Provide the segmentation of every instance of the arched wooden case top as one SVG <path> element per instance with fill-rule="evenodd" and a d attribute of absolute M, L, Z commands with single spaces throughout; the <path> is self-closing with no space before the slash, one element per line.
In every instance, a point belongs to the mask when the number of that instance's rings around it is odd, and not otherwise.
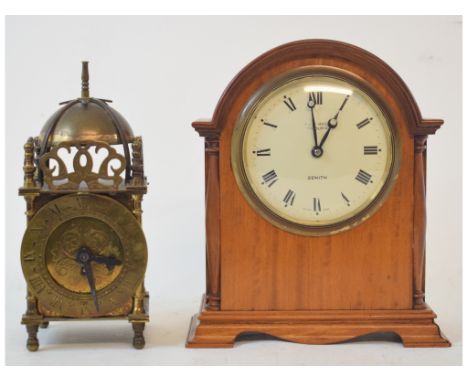
<path fill-rule="evenodd" d="M 428 135 L 434 133 L 444 121 L 423 119 L 410 92 L 400 77 L 386 64 L 371 53 L 349 44 L 326 40 L 303 40 L 283 45 L 265 53 L 246 66 L 231 82 L 220 99 L 211 121 L 195 121 L 192 126 L 205 138 L 207 288 L 200 314 L 193 318 L 186 346 L 195 347 L 232 346 L 236 336 L 244 332 L 262 332 L 293 341 L 309 343 L 330 343 L 377 331 L 395 331 L 407 346 L 449 346 L 433 320 L 435 315 L 424 302 L 425 210 L 425 142 Z M 338 71 L 360 83 L 381 103 L 398 133 L 399 169 L 392 188 L 378 210 L 364 222 L 348 230 L 333 235 L 305 236 L 286 231 L 270 223 L 248 203 L 235 178 L 231 159 L 234 128 L 243 110 L 258 91 L 274 79 L 304 68 L 323 68 L 330 71 Z"/>

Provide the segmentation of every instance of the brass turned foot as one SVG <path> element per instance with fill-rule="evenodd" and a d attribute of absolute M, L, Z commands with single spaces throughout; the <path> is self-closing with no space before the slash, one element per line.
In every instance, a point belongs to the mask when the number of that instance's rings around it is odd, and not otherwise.
<path fill-rule="evenodd" d="M 26 326 L 28 334 L 27 347 L 28 350 L 32 352 L 38 350 L 39 346 L 39 342 L 37 338 L 37 334 L 39 327 L 39 325 L 35 324 L 28 324 Z"/>
<path fill-rule="evenodd" d="M 143 334 L 144 329 L 145 327 L 145 323 L 132 323 L 132 325 L 134 333 L 133 344 L 134 348 L 139 349 L 140 349 L 144 348 L 145 344 L 145 340 Z"/>
<path fill-rule="evenodd" d="M 40 328 L 44 329 L 48 328 L 49 324 L 50 323 L 46 321 L 46 322 L 41 323 Z"/>

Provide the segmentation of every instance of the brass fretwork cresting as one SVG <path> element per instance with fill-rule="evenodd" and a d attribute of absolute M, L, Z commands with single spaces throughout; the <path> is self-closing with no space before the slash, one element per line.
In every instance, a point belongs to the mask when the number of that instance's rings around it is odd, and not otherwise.
<path fill-rule="evenodd" d="M 115 148 L 104 142 L 83 141 L 85 142 L 62 142 L 54 146 L 46 153 L 40 157 L 38 161 L 39 167 L 43 174 L 43 185 L 50 190 L 90 190 L 117 190 L 123 186 L 123 178 L 121 175 L 126 167 L 126 161 L 124 156 L 118 153 Z M 73 148 L 77 149 L 72 160 L 73 171 L 68 171 L 65 161 L 61 154 L 61 148 L 70 154 Z M 98 154 L 101 150 L 106 151 L 107 155 L 100 164 L 97 172 L 93 172 L 93 165 L 96 158 L 93 154 Z"/>

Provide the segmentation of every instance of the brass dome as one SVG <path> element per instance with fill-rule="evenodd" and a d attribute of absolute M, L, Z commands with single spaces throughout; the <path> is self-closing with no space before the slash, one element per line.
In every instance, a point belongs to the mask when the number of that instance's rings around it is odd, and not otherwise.
<path fill-rule="evenodd" d="M 127 143 L 132 141 L 134 137 L 133 131 L 128 123 L 122 115 L 114 109 L 107 105 L 105 101 L 92 98 L 81 98 L 66 104 L 53 114 L 47 121 L 39 134 L 39 138 L 41 143 L 47 134 L 48 136 L 48 146 L 66 141 L 83 141 L 87 140 L 98 141 L 103 141 L 109 144 L 121 144 L 122 141 L 116 124 L 120 125 L 120 131 L 124 136 L 124 138 Z"/>
<path fill-rule="evenodd" d="M 84 61 L 82 64 L 82 84 L 81 97 L 61 104 L 65 104 L 49 118 L 42 129 L 39 135 L 39 139 L 41 147 L 41 153 L 44 153 L 48 147 L 58 143 L 71 141 L 75 142 L 92 140 L 105 142 L 112 145 L 132 142 L 134 137 L 133 131 L 128 123 L 122 115 L 108 105 L 112 101 L 96 98 L 89 97 L 89 83 L 88 62 Z"/>

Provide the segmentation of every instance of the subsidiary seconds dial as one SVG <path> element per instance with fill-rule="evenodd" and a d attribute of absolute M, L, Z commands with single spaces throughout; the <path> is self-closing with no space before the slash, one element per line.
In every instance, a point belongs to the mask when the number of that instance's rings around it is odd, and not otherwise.
<path fill-rule="evenodd" d="M 374 96 L 370 95 L 364 85 L 354 78 L 348 78 L 342 74 L 317 72 L 310 69 L 292 73 L 275 81 L 261 89 L 248 104 L 237 124 L 233 138 L 233 166 L 236 178 L 249 203 L 263 216 L 279 227 L 296 233 L 318 235 L 338 232 L 360 223 L 376 210 L 390 189 L 391 184 L 397 173 L 397 137 L 387 114 Z"/>

